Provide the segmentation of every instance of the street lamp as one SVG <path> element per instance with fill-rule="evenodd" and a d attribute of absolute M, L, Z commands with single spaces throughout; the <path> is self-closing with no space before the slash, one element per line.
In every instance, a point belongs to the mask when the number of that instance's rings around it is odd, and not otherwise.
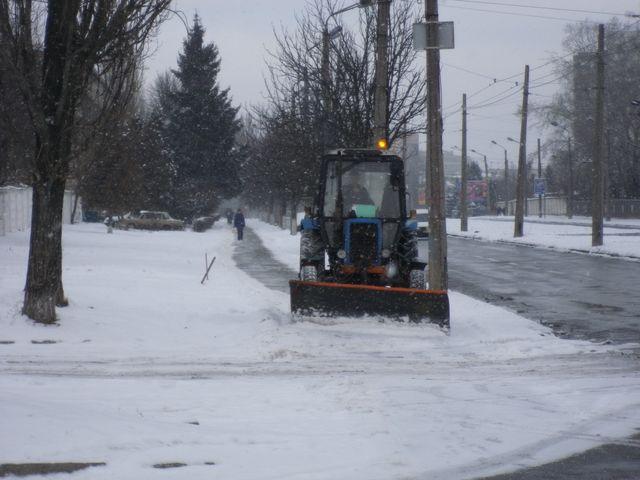
<path fill-rule="evenodd" d="M 569 180 L 567 200 L 567 216 L 570 220 L 573 216 L 574 196 L 574 181 L 573 162 L 572 153 L 571 136 L 569 130 L 555 121 L 551 121 L 550 124 L 555 127 L 559 128 L 567 134 L 567 152 L 568 158 Z"/>
<path fill-rule="evenodd" d="M 324 26 L 322 34 L 321 76 L 323 101 L 325 113 L 325 120 L 323 123 L 323 149 L 326 149 L 329 139 L 329 133 L 328 126 L 331 109 L 330 86 L 330 62 L 329 58 L 330 52 L 330 41 L 336 38 L 342 32 L 342 28 L 339 24 L 330 31 L 328 25 L 331 19 L 342 13 L 346 12 L 359 7 L 367 7 L 372 5 L 372 0 L 360 0 L 359 2 L 340 9 L 330 14 L 324 22 Z"/>
<path fill-rule="evenodd" d="M 480 156 L 482 156 L 484 160 L 485 174 L 486 179 L 488 180 L 489 176 L 488 169 L 487 156 L 484 154 L 474 149 L 470 149 L 471 152 L 475 153 Z"/>
<path fill-rule="evenodd" d="M 491 140 L 491 143 L 503 149 L 504 151 L 504 189 L 505 209 L 505 213 L 508 209 L 509 193 L 509 184 L 508 177 L 509 173 L 508 164 L 507 148 L 502 145 L 494 140 Z"/>
<path fill-rule="evenodd" d="M 523 170 L 521 173 L 520 166 L 520 160 L 518 163 L 518 167 L 516 185 L 516 217 L 518 217 L 518 202 L 523 202 L 524 206 L 524 215 L 527 216 L 528 214 L 528 184 L 527 180 L 528 176 L 528 165 L 525 157 L 524 161 Z M 522 150 L 523 143 L 511 137 L 507 137 L 506 139 L 511 142 L 519 145 Z M 523 199 L 519 199 L 518 189 L 522 192 Z M 516 223 L 518 223 L 518 218 L 516 218 Z"/>
<path fill-rule="evenodd" d="M 487 184 L 487 207 L 491 213 L 493 211 L 493 207 L 491 199 L 491 189 L 488 168 L 487 156 L 480 152 L 475 149 L 470 149 L 470 151 L 478 155 L 483 157 L 484 163 L 485 173 L 485 177 Z"/>

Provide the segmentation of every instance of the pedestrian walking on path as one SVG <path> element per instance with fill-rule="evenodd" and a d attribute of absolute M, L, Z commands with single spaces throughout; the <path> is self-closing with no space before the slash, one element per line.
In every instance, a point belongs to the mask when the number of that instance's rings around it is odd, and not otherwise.
<path fill-rule="evenodd" d="M 234 217 L 234 227 L 236 228 L 238 237 L 236 238 L 239 240 L 243 240 L 243 232 L 245 225 L 245 219 L 241 209 L 239 208 L 236 213 Z"/>

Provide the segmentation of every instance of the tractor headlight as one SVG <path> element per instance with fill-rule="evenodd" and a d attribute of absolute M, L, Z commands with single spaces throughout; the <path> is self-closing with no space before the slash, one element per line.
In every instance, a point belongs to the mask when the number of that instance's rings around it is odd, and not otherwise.
<path fill-rule="evenodd" d="M 391 251 L 388 249 L 383 249 L 381 252 L 381 257 L 385 259 L 389 258 L 391 254 Z"/>
<path fill-rule="evenodd" d="M 385 274 L 387 278 L 394 278 L 398 273 L 398 267 L 396 263 L 392 261 L 390 261 L 385 267 Z"/>
<path fill-rule="evenodd" d="M 337 257 L 341 259 L 345 259 L 346 257 L 346 251 L 342 249 L 341 249 L 337 251 Z"/>

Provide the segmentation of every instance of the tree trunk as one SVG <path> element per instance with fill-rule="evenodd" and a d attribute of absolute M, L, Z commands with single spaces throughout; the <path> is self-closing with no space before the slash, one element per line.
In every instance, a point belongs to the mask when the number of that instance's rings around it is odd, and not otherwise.
<path fill-rule="evenodd" d="M 33 203 L 30 242 L 30 251 L 24 302 L 22 313 L 39 323 L 50 324 L 56 322 L 55 306 L 67 304 L 64 294 L 61 275 L 62 255 L 61 235 L 62 231 L 62 210 L 64 197 L 65 183 L 63 178 L 47 182 L 36 181 L 33 185 Z"/>
<path fill-rule="evenodd" d="M 71 214 L 70 223 L 73 224 L 75 223 L 75 217 L 77 212 L 77 208 L 79 199 L 79 195 L 76 188 L 75 190 L 74 188 L 74 200 L 72 209 Z"/>

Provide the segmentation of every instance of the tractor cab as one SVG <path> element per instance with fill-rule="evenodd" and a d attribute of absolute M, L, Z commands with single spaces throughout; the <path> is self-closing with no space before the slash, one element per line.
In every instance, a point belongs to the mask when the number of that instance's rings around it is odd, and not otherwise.
<path fill-rule="evenodd" d="M 399 157 L 390 155 L 372 154 L 364 150 L 360 155 L 329 155 L 324 158 L 321 171 L 321 186 L 318 216 L 321 232 L 328 246 L 329 261 L 337 267 L 336 272 L 381 274 L 384 265 L 393 261 L 391 254 L 398 242 L 406 217 L 403 164 Z"/>

